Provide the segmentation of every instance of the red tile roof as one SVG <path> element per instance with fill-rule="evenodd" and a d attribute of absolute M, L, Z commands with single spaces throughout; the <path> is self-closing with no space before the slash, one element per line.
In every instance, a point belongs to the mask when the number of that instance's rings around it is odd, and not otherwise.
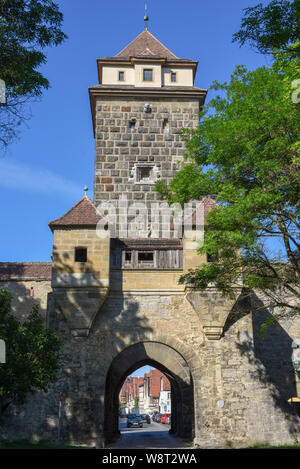
<path fill-rule="evenodd" d="M 148 31 L 143 31 L 131 42 L 122 50 L 114 57 L 137 57 L 141 55 L 145 55 L 145 50 L 150 50 L 150 54 L 163 58 L 172 59 L 177 59 L 179 58 L 168 49 L 156 38 Z"/>
<path fill-rule="evenodd" d="M 50 222 L 49 225 L 51 229 L 56 227 L 69 226 L 96 226 L 97 224 L 103 217 L 97 209 L 95 205 L 89 197 L 84 196 L 83 198 L 78 201 L 75 205 L 60 218 Z"/>
<path fill-rule="evenodd" d="M 0 262 L 0 281 L 17 280 L 50 280 L 51 278 L 52 262 Z"/>
<path fill-rule="evenodd" d="M 147 47 L 144 51 L 139 54 L 141 56 L 155 56 L 155 54 Z"/>
<path fill-rule="evenodd" d="M 212 209 L 218 206 L 217 202 L 209 196 L 205 196 L 200 202 L 199 206 L 195 209 L 193 210 L 192 217 L 188 217 L 184 220 L 187 225 L 191 223 L 193 227 L 194 226 L 196 225 L 197 221 L 199 222 L 201 219 L 201 212 L 198 212 L 198 210 L 202 210 L 202 206 L 203 206 L 204 214 L 203 212 L 204 217 L 204 221 L 209 213 Z M 199 221 L 197 220 L 197 213 L 199 213 L 200 214 Z"/>

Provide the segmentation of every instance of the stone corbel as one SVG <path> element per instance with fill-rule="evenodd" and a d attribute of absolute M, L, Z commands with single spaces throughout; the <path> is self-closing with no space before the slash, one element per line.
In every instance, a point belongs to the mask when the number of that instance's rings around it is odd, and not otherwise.
<path fill-rule="evenodd" d="M 57 308 L 62 312 L 66 319 L 73 337 L 88 337 L 92 324 L 96 316 L 103 304 L 108 294 L 108 287 L 100 287 L 96 288 L 58 288 L 54 290 L 54 297 Z"/>
<path fill-rule="evenodd" d="M 222 335 L 225 323 L 229 314 L 237 300 L 241 292 L 240 287 L 235 290 L 233 298 L 223 297 L 213 286 L 212 288 L 208 288 L 204 291 L 199 291 L 190 289 L 186 293 L 186 297 L 198 315 L 205 334 L 208 340 L 219 340 Z"/>

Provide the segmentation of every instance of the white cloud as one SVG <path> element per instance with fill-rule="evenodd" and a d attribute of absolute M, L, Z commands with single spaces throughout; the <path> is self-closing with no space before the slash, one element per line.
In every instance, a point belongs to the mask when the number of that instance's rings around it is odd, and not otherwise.
<path fill-rule="evenodd" d="M 79 184 L 69 180 L 47 169 L 26 166 L 17 162 L 5 159 L 0 159 L 0 187 L 22 190 L 28 192 L 42 193 L 50 195 L 57 194 L 63 194 L 72 197 L 79 198 L 83 193 L 83 188 Z"/>

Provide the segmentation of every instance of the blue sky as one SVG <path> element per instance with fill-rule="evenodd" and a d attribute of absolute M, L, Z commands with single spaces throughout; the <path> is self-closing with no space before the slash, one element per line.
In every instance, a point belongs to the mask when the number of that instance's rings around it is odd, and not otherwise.
<path fill-rule="evenodd" d="M 149 372 L 151 370 L 155 368 L 149 366 L 145 366 L 135 370 L 132 374 L 131 372 L 130 376 L 139 377 L 144 377 L 144 374 Z"/>
<path fill-rule="evenodd" d="M 0 182 L 1 226 L 0 261 L 49 261 L 52 248 L 52 235 L 47 223 L 60 216 L 82 197 L 85 184 L 90 188 L 88 196 L 93 197 L 94 142 L 87 87 L 97 84 L 96 59 L 116 54 L 143 30 L 144 0 L 135 0 L 102 2 L 98 0 L 56 0 L 64 16 L 64 31 L 70 37 L 63 45 L 47 51 L 47 63 L 40 69 L 50 81 L 52 87 L 45 92 L 40 102 L 32 103 L 30 107 L 32 117 L 22 129 L 20 139 L 10 147 L 5 155 L 0 155 Z M 245 64 L 250 70 L 262 65 L 269 65 L 266 58 L 250 50 L 247 46 L 241 48 L 231 42 L 232 36 L 240 27 L 243 8 L 257 4 L 260 0 L 213 0 L 206 2 L 191 0 L 184 2 L 177 0 L 148 0 L 149 30 L 177 56 L 199 61 L 195 87 L 208 88 L 214 80 L 227 81 L 236 65 Z"/>

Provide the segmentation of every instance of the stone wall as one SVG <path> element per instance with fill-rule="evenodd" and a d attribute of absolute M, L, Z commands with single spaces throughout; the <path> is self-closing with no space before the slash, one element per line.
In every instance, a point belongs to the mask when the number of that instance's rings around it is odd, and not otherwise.
<path fill-rule="evenodd" d="M 153 193 L 154 185 L 144 184 L 135 184 L 132 180 L 132 171 L 135 165 L 139 163 L 155 165 L 158 170 L 158 177 L 170 182 L 178 166 L 178 162 L 182 161 L 184 153 L 184 144 L 180 136 L 182 127 L 195 128 L 199 121 L 199 101 L 195 99 L 154 99 L 150 101 L 146 99 L 130 100 L 125 101 L 112 99 L 106 101 L 98 100 L 96 104 L 95 167 L 94 201 L 96 205 L 104 201 L 118 200 L 121 194 L 126 194 L 129 201 L 150 202 L 158 199 L 157 194 Z M 151 112 L 145 114 L 144 107 L 146 103 L 150 104 Z M 129 122 L 135 119 L 135 129 L 131 130 Z M 164 129 L 164 121 L 168 123 L 168 129 Z"/>
<path fill-rule="evenodd" d="M 95 227 L 89 228 L 78 228 L 72 229 L 66 228 L 54 229 L 53 253 L 52 282 L 53 287 L 99 286 L 107 287 L 109 283 L 110 253 L 110 242 L 109 238 L 102 239 L 98 237 Z M 79 247 L 87 249 L 87 262 L 76 262 L 75 255 L 75 249 Z"/>
<path fill-rule="evenodd" d="M 19 408 L 13 407 L 2 417 L 0 437 L 13 438 L 57 439 L 57 416 L 59 393 L 64 392 L 62 438 L 67 442 L 102 445 L 104 428 L 106 379 L 113 360 L 135 344 L 159 343 L 179 354 L 187 365 L 193 382 L 195 422 L 195 443 L 201 447 L 209 448 L 239 447 L 259 443 L 279 444 L 293 443 L 299 430 L 299 422 L 286 399 L 296 394 L 295 377 L 291 370 L 293 329 L 272 329 L 268 338 L 263 341 L 259 338 L 257 326 L 261 318 L 259 311 L 252 312 L 249 304 L 242 303 L 235 306 L 225 325 L 223 335 L 220 340 L 208 340 L 203 332 L 199 317 L 183 294 L 151 292 L 111 293 L 98 314 L 87 338 L 71 338 L 69 327 L 63 314 L 56 307 L 50 312 L 51 325 L 57 329 L 65 342 L 63 354 L 63 367 L 58 380 L 48 395 L 38 394 L 25 406 Z M 160 366 L 170 369 L 175 365 L 169 361 L 172 354 L 161 354 L 160 358 L 156 358 Z M 126 366 L 138 365 L 142 357 L 136 354 Z"/>
<path fill-rule="evenodd" d="M 0 281 L 0 289 L 4 289 L 10 291 L 12 298 L 12 313 L 21 319 L 25 319 L 31 311 L 34 305 L 37 305 L 42 316 L 46 320 L 48 294 L 52 291 L 50 278 L 49 280 L 14 280 Z"/>

